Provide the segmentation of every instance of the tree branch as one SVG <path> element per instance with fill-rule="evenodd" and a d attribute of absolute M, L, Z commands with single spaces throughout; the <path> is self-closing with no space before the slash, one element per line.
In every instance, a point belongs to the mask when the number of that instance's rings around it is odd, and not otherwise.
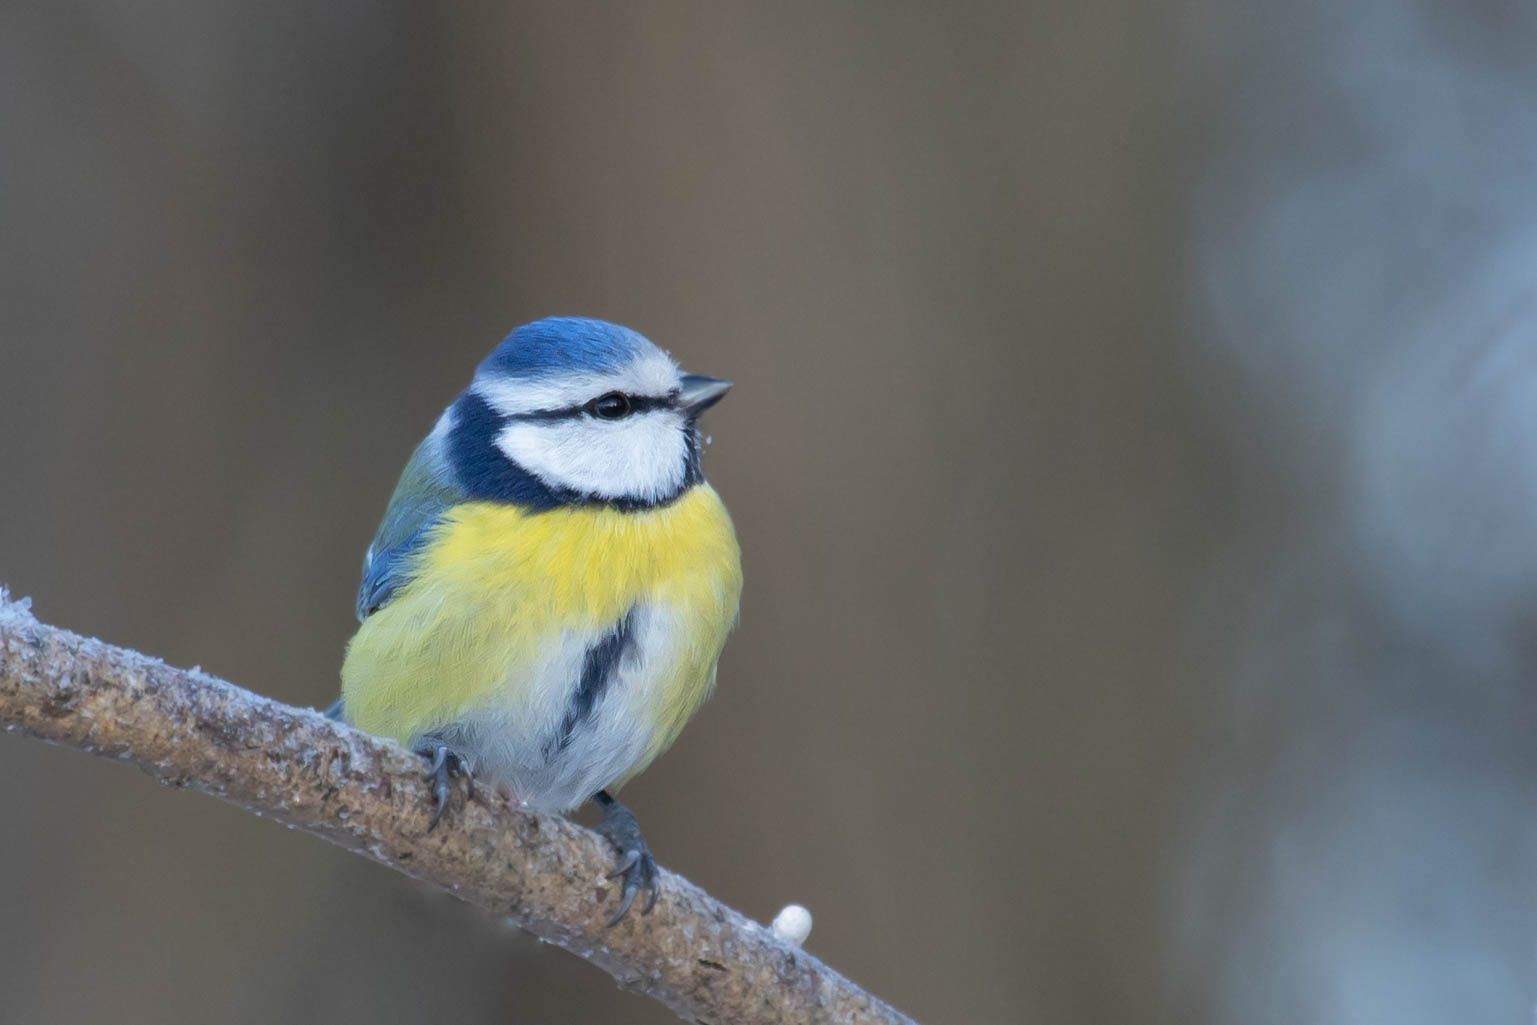
<path fill-rule="evenodd" d="M 615 928 L 605 927 L 618 893 L 605 874 L 613 868 L 613 853 L 597 835 L 558 816 L 518 812 L 483 796 L 453 809 L 441 827 L 428 834 L 429 802 L 420 759 L 392 742 L 371 737 L 309 710 L 285 706 L 198 671 L 174 669 L 155 659 L 41 623 L 0 589 L 0 720 L 5 729 L 133 763 L 166 785 L 193 788 L 315 834 L 415 878 L 434 884 L 602 967 L 625 987 L 649 994 L 687 1020 L 738 1025 L 778 1023 L 908 1023 L 912 1020 L 675 874 L 662 871 L 660 899 L 650 916 L 632 913 Z"/>

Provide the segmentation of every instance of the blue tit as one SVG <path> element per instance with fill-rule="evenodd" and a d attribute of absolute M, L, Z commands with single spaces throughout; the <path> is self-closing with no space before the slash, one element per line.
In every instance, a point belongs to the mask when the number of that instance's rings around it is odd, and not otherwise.
<path fill-rule="evenodd" d="M 347 647 L 336 714 L 367 732 L 396 739 L 429 759 L 436 826 L 458 775 L 489 784 L 523 808 L 567 811 L 592 798 L 603 809 L 601 832 L 618 848 L 623 885 L 616 922 L 643 891 L 656 900 L 656 867 L 633 816 L 612 794 L 670 746 L 715 686 L 718 658 L 737 615 L 741 586 L 740 552 L 728 512 L 702 474 L 699 415 L 726 395 L 730 382 L 682 372 L 669 356 L 635 331 L 596 319 L 550 318 L 515 329 L 479 366 L 468 388 L 450 404 L 408 462 L 366 555 L 357 605 L 361 625 Z"/>

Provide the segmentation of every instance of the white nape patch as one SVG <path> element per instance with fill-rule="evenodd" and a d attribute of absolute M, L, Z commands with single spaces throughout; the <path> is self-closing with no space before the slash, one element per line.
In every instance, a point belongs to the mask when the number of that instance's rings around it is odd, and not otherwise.
<path fill-rule="evenodd" d="M 436 447 L 442 446 L 454 427 L 457 420 L 453 406 L 449 406 L 439 417 L 426 439 L 430 444 Z"/>
<path fill-rule="evenodd" d="M 680 371 L 675 362 L 660 349 L 642 353 L 626 367 L 611 373 L 565 373 L 533 378 L 519 378 L 485 375 L 478 375 L 471 388 L 503 416 L 514 416 L 536 412 L 559 410 L 578 406 L 602 395 L 616 391 L 636 396 L 664 397 L 680 386 Z"/>
<path fill-rule="evenodd" d="M 670 497 L 682 487 L 687 469 L 687 424 L 683 413 L 672 409 L 655 409 L 616 420 L 604 420 L 585 415 L 555 420 L 513 420 L 500 430 L 495 445 L 510 459 L 550 486 L 610 500 L 627 499 L 651 503 Z"/>

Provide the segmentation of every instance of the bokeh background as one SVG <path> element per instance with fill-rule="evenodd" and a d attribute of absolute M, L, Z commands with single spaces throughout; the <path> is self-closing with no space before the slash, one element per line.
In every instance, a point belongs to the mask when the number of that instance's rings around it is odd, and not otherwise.
<path fill-rule="evenodd" d="M 663 862 L 763 920 L 793 899 L 817 915 L 810 950 L 926 1022 L 1408 1023 L 1529 1021 L 1537 994 L 1537 687 L 1537 291 L 1537 6 L 1512 0 L 1193 0 L 971 4 L 15 3 L 0 5 L 0 577 L 49 620 L 211 671 L 291 703 L 331 700 L 362 552 L 403 460 L 482 355 L 513 325 L 551 312 L 601 315 L 639 327 L 693 368 L 739 382 L 711 419 L 707 471 L 733 509 L 746 555 L 747 597 L 715 698 L 668 757 L 626 790 Z M 83 756 L 10 738 L 0 745 L 0 1018 L 8 1022 L 666 1022 L 668 1015 L 583 963 L 323 843 Z"/>

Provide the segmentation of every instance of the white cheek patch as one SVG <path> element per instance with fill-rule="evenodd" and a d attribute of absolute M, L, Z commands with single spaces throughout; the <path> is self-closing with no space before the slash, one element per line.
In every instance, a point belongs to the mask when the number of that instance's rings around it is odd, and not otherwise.
<path fill-rule="evenodd" d="M 651 502 L 670 497 L 681 488 L 686 472 L 686 425 L 678 411 L 663 409 L 633 415 L 621 420 L 606 421 L 583 415 L 553 420 L 512 420 L 496 436 L 497 447 L 511 460 L 548 485 L 610 500 L 626 499 Z"/>
<path fill-rule="evenodd" d="M 616 391 L 633 395 L 659 397 L 667 395 L 678 387 L 680 371 L 674 361 L 658 349 L 641 355 L 622 370 L 609 373 L 585 373 L 531 378 L 477 377 L 471 388 L 503 416 L 516 416 L 535 412 L 557 410 L 578 406 L 598 396 Z"/>

